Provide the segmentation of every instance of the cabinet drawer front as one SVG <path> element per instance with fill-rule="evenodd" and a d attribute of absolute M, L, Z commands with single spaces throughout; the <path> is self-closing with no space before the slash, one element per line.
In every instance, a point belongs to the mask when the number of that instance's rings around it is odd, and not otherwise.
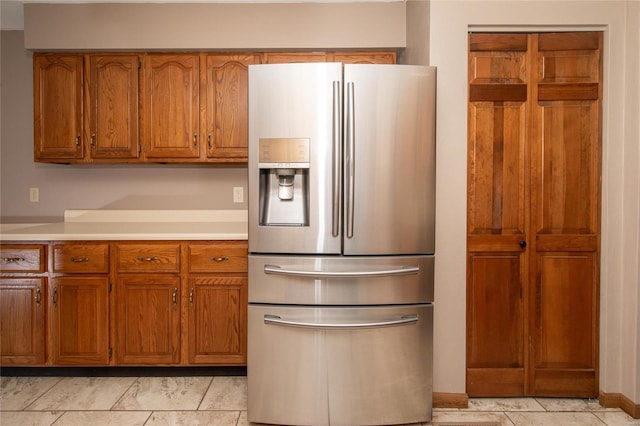
<path fill-rule="evenodd" d="M 180 243 L 173 244 L 118 244 L 118 254 L 117 263 L 119 272 L 154 272 L 175 273 L 179 272 Z"/>
<path fill-rule="evenodd" d="M 222 273 L 229 272 L 236 272 L 246 274 L 247 270 L 247 261 L 248 253 L 246 244 L 239 243 L 227 244 L 222 243 L 218 244 L 191 244 L 188 246 L 189 272 L 218 272 Z"/>
<path fill-rule="evenodd" d="M 17 246 L 5 245 L 0 248 L 0 271 L 7 271 L 39 273 L 44 272 L 45 266 L 45 245 L 21 245 Z"/>
<path fill-rule="evenodd" d="M 70 244 L 55 244 L 53 250 L 53 268 L 54 272 L 67 273 L 108 273 L 109 269 L 109 245 L 105 243 L 96 244 L 88 243 L 78 244 L 72 243 Z"/>

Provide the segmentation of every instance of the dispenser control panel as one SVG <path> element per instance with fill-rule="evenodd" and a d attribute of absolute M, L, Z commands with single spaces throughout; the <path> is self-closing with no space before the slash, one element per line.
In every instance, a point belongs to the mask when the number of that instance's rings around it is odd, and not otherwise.
<path fill-rule="evenodd" d="M 310 138 L 261 138 L 259 141 L 259 168 L 309 168 L 309 159 L 310 155 L 309 150 Z"/>

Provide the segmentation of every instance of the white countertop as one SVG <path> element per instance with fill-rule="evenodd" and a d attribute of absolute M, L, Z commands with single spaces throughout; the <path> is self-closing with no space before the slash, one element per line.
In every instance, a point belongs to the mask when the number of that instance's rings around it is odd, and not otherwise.
<path fill-rule="evenodd" d="M 66 210 L 63 221 L 51 223 L 4 223 L 0 225 L 0 241 L 42 241 L 65 240 L 247 240 L 247 210 L 173 210 L 169 211 L 125 210 Z"/>

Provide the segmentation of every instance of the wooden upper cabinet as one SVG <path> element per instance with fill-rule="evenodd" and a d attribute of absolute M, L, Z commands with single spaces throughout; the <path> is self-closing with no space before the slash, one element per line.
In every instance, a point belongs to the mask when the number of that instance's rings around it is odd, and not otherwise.
<path fill-rule="evenodd" d="M 198 158 L 200 154 L 199 115 L 199 54 L 146 54 L 143 63 L 144 78 L 143 91 L 143 125 L 144 157 L 151 159 L 157 159 L 167 161 L 173 159 Z"/>
<path fill-rule="evenodd" d="M 206 91 L 201 102 L 205 103 L 203 110 L 205 115 L 204 122 L 207 145 L 207 157 L 223 161 L 247 161 L 248 137 L 248 65 L 260 63 L 259 55 L 249 54 L 212 54 L 206 56 L 205 83 Z"/>
<path fill-rule="evenodd" d="M 138 113 L 138 72 L 140 60 L 138 55 L 129 54 L 115 55 L 102 55 L 93 54 L 85 56 L 87 65 L 85 78 L 88 110 L 86 117 L 85 140 L 89 140 L 90 148 L 90 157 L 94 159 L 134 159 L 138 157 L 139 150 Z"/>
<path fill-rule="evenodd" d="M 396 56 L 395 52 L 337 52 L 328 55 L 328 60 L 335 62 L 341 62 L 347 64 L 396 64 Z"/>
<path fill-rule="evenodd" d="M 267 52 L 209 53 L 34 53 L 34 158 L 36 162 L 73 163 L 149 163 L 153 162 L 194 163 L 246 163 L 248 146 L 248 65 L 262 63 L 339 62 L 347 63 L 391 64 L 396 62 L 396 53 L 392 51 L 371 51 L 367 52 Z"/>
<path fill-rule="evenodd" d="M 84 152 L 82 137 L 83 123 L 83 56 L 76 54 L 34 54 L 34 161 L 46 161 L 51 159 L 74 160 L 83 158 Z"/>
<path fill-rule="evenodd" d="M 327 54 L 324 52 L 293 52 L 289 53 L 265 53 L 265 64 L 286 63 L 296 63 L 319 62 L 327 62 Z"/>

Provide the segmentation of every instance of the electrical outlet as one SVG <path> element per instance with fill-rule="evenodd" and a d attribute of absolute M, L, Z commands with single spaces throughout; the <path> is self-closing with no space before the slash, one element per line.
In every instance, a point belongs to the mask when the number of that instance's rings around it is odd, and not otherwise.
<path fill-rule="evenodd" d="M 244 201 L 244 188 L 242 187 L 234 187 L 233 190 L 233 202 L 236 203 L 243 203 Z"/>
<path fill-rule="evenodd" d="M 29 188 L 29 201 L 32 202 L 39 202 L 39 188 L 35 187 L 31 187 L 33 188 Z"/>

